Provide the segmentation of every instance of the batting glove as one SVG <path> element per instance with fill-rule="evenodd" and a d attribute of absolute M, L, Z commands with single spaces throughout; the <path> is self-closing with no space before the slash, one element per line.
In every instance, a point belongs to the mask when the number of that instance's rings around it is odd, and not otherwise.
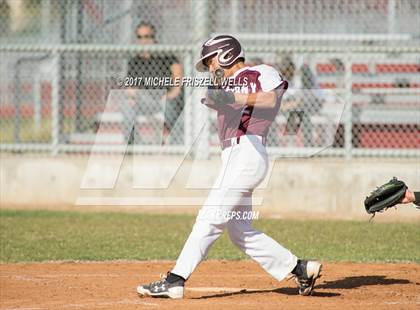
<path fill-rule="evenodd" d="M 229 92 L 224 90 L 220 88 L 208 88 L 207 98 L 214 102 L 214 103 L 222 105 L 227 104 L 233 104 L 235 101 L 235 97 L 233 92 Z"/>

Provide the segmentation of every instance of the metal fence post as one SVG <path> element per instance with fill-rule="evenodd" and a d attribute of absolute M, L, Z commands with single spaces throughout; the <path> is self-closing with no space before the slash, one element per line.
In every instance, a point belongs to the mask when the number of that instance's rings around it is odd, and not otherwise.
<path fill-rule="evenodd" d="M 60 97 L 59 95 L 60 89 L 59 91 L 60 83 L 60 52 L 56 51 L 52 52 L 53 60 L 53 69 L 54 71 L 52 81 L 52 90 L 51 103 L 52 107 L 51 122 L 51 152 L 53 156 L 58 154 L 59 141 L 60 127 L 60 116 L 59 101 Z"/>
<path fill-rule="evenodd" d="M 238 18 L 239 12 L 239 0 L 232 0 L 231 3 L 231 11 L 232 13 L 231 18 L 230 29 L 231 33 L 236 33 L 238 29 L 238 25 L 239 17 Z"/>
<path fill-rule="evenodd" d="M 35 71 L 34 78 L 34 87 L 33 85 L 34 91 L 34 97 L 33 95 L 34 101 L 34 114 L 33 118 L 35 133 L 39 133 L 41 126 L 41 102 L 42 86 L 41 79 L 42 81 L 42 76 L 39 69 Z"/>
<path fill-rule="evenodd" d="M 82 132 L 85 130 L 83 122 L 83 118 L 82 107 L 84 105 L 83 100 L 83 93 L 82 86 L 83 88 L 82 80 L 84 77 L 83 62 L 84 54 L 77 52 L 76 55 L 76 66 L 75 70 L 76 78 L 75 76 L 76 84 L 75 94 L 76 98 L 76 105 L 75 124 L 76 132 Z M 84 5 L 82 0 L 77 0 L 76 5 L 76 31 L 75 35 L 78 44 L 82 44 L 83 40 L 84 26 L 83 28 L 84 20 Z"/>
<path fill-rule="evenodd" d="M 205 143 L 200 143 L 197 148 L 196 159 L 208 159 L 210 156 L 210 137 L 208 120 L 209 114 L 207 109 L 203 109 L 199 103 L 200 99 L 197 95 L 197 91 L 193 91 L 192 101 L 192 105 L 194 108 L 194 137 L 201 130 L 203 123 L 205 124 L 200 141 L 205 141 Z M 192 15 L 194 18 L 195 30 L 193 40 L 194 44 L 198 47 L 209 35 L 209 0 L 204 0 L 202 1 L 194 1 L 192 5 Z M 196 54 L 198 55 L 198 50 Z"/>
<path fill-rule="evenodd" d="M 396 4 L 395 0 L 389 0 L 388 5 L 388 34 L 393 34 L 395 33 L 396 23 Z"/>
<path fill-rule="evenodd" d="M 184 109 L 184 146 L 186 149 L 186 151 L 189 151 L 189 147 L 192 145 L 193 135 L 193 129 L 194 131 L 193 125 L 192 92 L 192 87 L 184 87 L 184 98 L 185 102 Z M 192 67 L 193 59 L 192 51 L 187 51 L 184 61 L 184 73 L 186 77 L 192 76 L 192 71 L 193 71 Z"/>
<path fill-rule="evenodd" d="M 15 67 L 14 78 L 14 98 L 15 103 L 14 132 L 14 143 L 20 143 L 21 116 L 21 95 L 20 90 L 21 92 L 20 73 L 20 66 L 22 61 L 20 58 L 16 63 Z"/>
<path fill-rule="evenodd" d="M 352 152 L 353 144 L 352 146 L 353 134 L 353 123 L 352 114 L 353 110 L 352 105 L 352 61 L 351 54 L 346 54 L 345 59 L 345 99 L 346 105 L 345 103 L 344 118 L 344 137 L 345 159 L 352 159 Z"/>

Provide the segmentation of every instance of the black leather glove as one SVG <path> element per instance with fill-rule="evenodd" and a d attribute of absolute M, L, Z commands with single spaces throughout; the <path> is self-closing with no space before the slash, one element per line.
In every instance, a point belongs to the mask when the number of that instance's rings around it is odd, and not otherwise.
<path fill-rule="evenodd" d="M 233 104 L 235 101 L 235 97 L 233 92 L 226 91 L 220 88 L 209 88 L 208 90 L 207 97 L 212 101 L 217 104 L 223 105 L 226 104 Z"/>
<path fill-rule="evenodd" d="M 371 214 L 375 214 L 375 212 L 382 212 L 400 203 L 404 199 L 407 188 L 406 184 L 402 181 L 394 177 L 393 179 L 379 187 L 375 190 L 366 198 L 364 202 L 367 213 Z"/>

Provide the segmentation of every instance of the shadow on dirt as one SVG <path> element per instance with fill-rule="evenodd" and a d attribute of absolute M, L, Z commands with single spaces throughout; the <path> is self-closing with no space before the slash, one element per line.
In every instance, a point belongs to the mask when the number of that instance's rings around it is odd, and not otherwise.
<path fill-rule="evenodd" d="M 211 295 L 207 295 L 199 297 L 193 298 L 191 299 L 202 299 L 219 298 L 231 296 L 257 294 L 276 293 L 288 295 L 298 295 L 298 291 L 297 288 L 294 288 L 288 287 L 286 288 L 282 288 L 262 290 L 247 290 L 245 289 L 240 291 L 234 292 L 224 293 L 220 293 Z M 317 292 L 315 287 L 315 291 L 313 292 L 312 296 L 319 297 L 334 297 L 342 295 L 338 293 L 326 292 Z"/>
<path fill-rule="evenodd" d="M 386 278 L 386 276 L 380 276 L 374 275 L 376 276 L 360 276 L 346 277 L 342 279 L 331 281 L 326 281 L 322 284 L 316 285 L 316 288 L 327 289 L 352 289 L 364 286 L 373 285 L 384 285 L 403 284 L 407 284 L 411 282 L 406 279 L 400 279 Z"/>
<path fill-rule="evenodd" d="M 316 285 L 312 296 L 319 297 L 333 297 L 340 296 L 340 293 L 332 292 L 320 292 L 316 289 L 351 289 L 371 285 L 382 285 L 405 284 L 411 283 L 409 280 L 405 279 L 386 278 L 386 276 L 378 276 L 360 276 L 346 277 L 342 279 L 331 281 L 326 281 L 320 284 Z M 287 287 L 282 288 L 262 290 L 243 290 L 235 292 L 220 293 L 193 298 L 194 299 L 200 299 L 219 298 L 231 296 L 256 294 L 277 293 L 287 295 L 298 295 L 297 288 Z"/>

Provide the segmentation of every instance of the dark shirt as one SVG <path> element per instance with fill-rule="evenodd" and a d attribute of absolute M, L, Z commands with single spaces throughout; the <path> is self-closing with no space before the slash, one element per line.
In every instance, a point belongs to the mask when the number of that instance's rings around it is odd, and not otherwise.
<path fill-rule="evenodd" d="M 168 55 L 151 55 L 151 57 L 147 58 L 138 55 L 133 57 L 129 61 L 128 65 L 128 69 L 127 76 L 135 78 L 137 77 L 142 78 L 142 83 L 136 87 L 141 88 L 150 89 L 155 88 L 163 88 L 170 89 L 172 86 L 167 86 L 161 87 L 157 86 L 153 87 L 144 85 L 144 79 L 149 77 L 153 78 L 157 77 L 159 78 L 172 77 L 171 66 L 176 63 L 179 63 L 176 57 L 172 55 L 166 54 Z"/>
<path fill-rule="evenodd" d="M 414 204 L 418 206 L 420 206 L 420 191 L 418 192 L 414 192 L 415 199 Z"/>

